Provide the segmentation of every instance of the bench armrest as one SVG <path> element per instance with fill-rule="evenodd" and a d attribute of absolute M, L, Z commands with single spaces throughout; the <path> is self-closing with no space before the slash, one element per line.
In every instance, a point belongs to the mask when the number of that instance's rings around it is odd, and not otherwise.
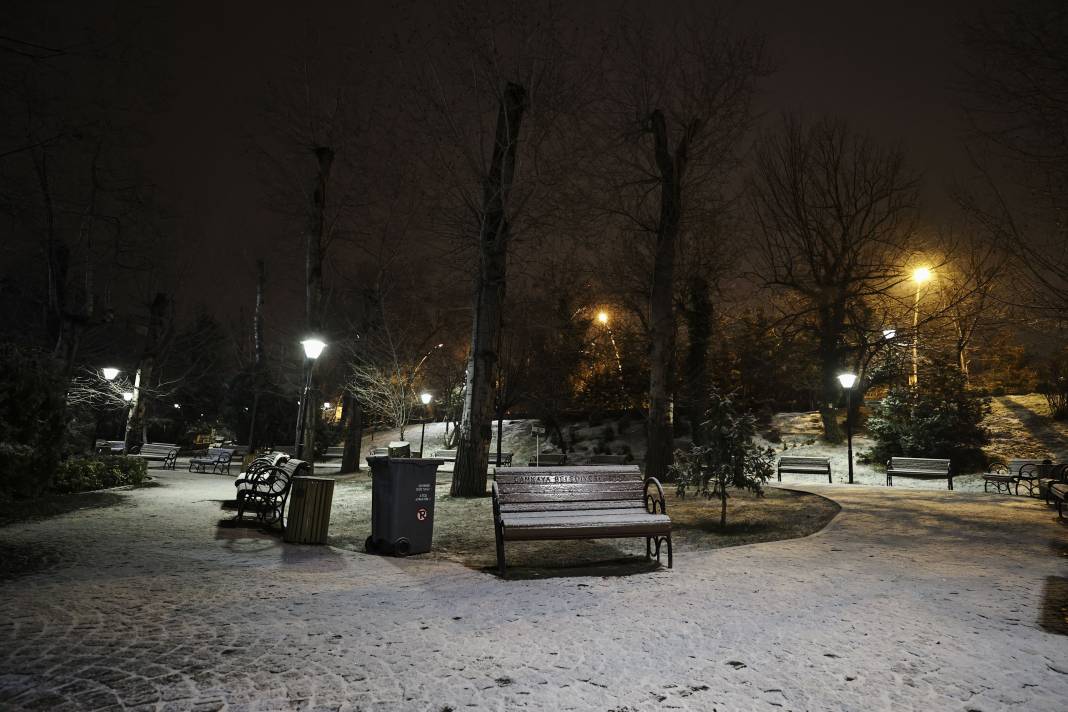
<path fill-rule="evenodd" d="M 994 474 L 1011 474 L 1011 471 L 1007 464 L 999 461 L 992 461 L 989 465 L 988 472 Z"/>
<path fill-rule="evenodd" d="M 651 514 L 666 514 L 666 505 L 664 491 L 660 482 L 654 477 L 650 477 L 645 480 L 644 490 L 645 494 L 644 499 L 646 511 Z M 655 485 L 656 491 L 656 495 L 649 493 L 649 488 L 650 484 Z"/>
<path fill-rule="evenodd" d="M 499 527 L 501 522 L 499 498 L 499 491 L 497 482 L 493 481 L 491 484 L 491 489 L 493 513 L 495 527 Z"/>

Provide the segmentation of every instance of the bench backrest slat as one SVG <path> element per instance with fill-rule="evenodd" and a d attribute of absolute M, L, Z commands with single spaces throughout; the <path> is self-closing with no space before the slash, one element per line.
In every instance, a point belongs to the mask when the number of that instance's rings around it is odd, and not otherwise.
<path fill-rule="evenodd" d="M 911 470 L 940 472 L 948 471 L 950 467 L 950 459 L 915 458 L 892 457 L 890 461 L 891 469 Z"/>
<path fill-rule="evenodd" d="M 525 467 L 499 468 L 496 473 L 499 501 L 502 506 L 519 505 L 533 505 L 522 511 L 550 511 L 558 508 L 559 504 L 580 503 L 603 503 L 624 506 L 628 503 L 644 502 L 644 481 L 637 466 Z"/>

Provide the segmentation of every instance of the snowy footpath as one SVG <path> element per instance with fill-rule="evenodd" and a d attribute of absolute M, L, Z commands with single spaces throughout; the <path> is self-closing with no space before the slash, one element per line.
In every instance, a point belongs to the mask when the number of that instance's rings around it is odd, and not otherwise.
<path fill-rule="evenodd" d="M 585 710 L 612 711 L 679 710 L 1051 710 L 1068 710 L 1068 529 L 1038 500 L 971 493 L 894 488 L 803 485 L 841 503 L 843 510 L 827 529 L 809 538 L 702 552 L 677 551 L 674 570 L 615 577 L 568 576 L 508 581 L 446 562 L 378 558 L 329 548 L 289 546 L 249 529 L 218 528 L 219 501 L 233 496 L 229 478 L 154 470 L 160 486 L 123 493 L 120 505 L 0 528 L 0 551 L 40 561 L 38 568 L 0 583 L 0 710 Z"/>

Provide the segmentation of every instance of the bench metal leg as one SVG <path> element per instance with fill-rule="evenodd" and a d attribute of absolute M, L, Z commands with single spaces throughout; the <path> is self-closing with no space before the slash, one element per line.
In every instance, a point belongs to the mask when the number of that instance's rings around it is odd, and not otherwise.
<path fill-rule="evenodd" d="M 653 538 L 655 545 L 655 553 L 657 562 L 660 563 L 661 559 L 661 547 L 665 542 L 667 546 L 668 564 L 668 568 L 673 568 L 673 552 L 671 535 L 669 534 L 665 536 L 657 536 Z M 647 538 L 647 550 L 648 548 L 648 544 L 649 538 Z"/>
<path fill-rule="evenodd" d="M 952 491 L 954 489 L 953 482 L 953 478 L 949 476 L 948 481 L 948 490 Z"/>
<path fill-rule="evenodd" d="M 498 570 L 499 574 L 502 578 L 505 576 L 506 564 L 505 553 L 503 539 L 503 535 L 499 524 L 495 522 L 495 528 L 496 550 Z"/>

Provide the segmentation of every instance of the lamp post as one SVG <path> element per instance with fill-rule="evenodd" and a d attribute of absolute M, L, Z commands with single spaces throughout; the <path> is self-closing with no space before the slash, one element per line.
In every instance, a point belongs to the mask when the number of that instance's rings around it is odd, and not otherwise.
<path fill-rule="evenodd" d="M 858 377 L 852 373 L 843 373 L 838 375 L 838 379 L 846 392 L 847 398 L 847 416 L 846 420 L 847 442 L 848 470 L 848 483 L 853 485 L 854 481 L 852 440 L 852 390 Z"/>
<path fill-rule="evenodd" d="M 913 271 L 913 279 L 916 283 L 916 288 L 914 300 L 913 329 L 912 352 L 912 370 L 909 379 L 909 385 L 915 388 L 918 384 L 918 310 L 922 286 L 931 279 L 932 273 L 930 269 L 926 267 L 920 267 Z"/>
<path fill-rule="evenodd" d="M 614 338 L 614 333 L 609 325 L 610 317 L 606 310 L 600 310 L 597 314 L 597 320 L 606 330 L 609 336 L 613 349 L 618 371 L 620 388 L 622 400 L 621 405 L 626 405 L 626 391 L 621 359 L 617 344 Z"/>
<path fill-rule="evenodd" d="M 429 411 L 428 408 L 432 400 L 432 395 L 427 392 L 423 392 L 420 397 L 420 399 L 424 407 L 424 417 L 422 418 L 420 442 L 420 447 L 419 451 L 421 457 L 425 457 L 424 449 L 425 429 L 426 422 Z"/>
<path fill-rule="evenodd" d="M 104 379 L 110 382 L 115 380 L 120 371 L 119 369 L 112 367 L 105 367 L 101 369 Z"/>
<path fill-rule="evenodd" d="M 311 387 L 313 370 L 316 361 L 326 346 L 326 342 L 312 336 L 301 341 L 306 359 L 305 366 L 307 373 L 306 379 L 299 405 L 298 412 L 297 433 L 295 447 L 296 459 L 303 460 L 305 445 L 308 395 Z"/>

